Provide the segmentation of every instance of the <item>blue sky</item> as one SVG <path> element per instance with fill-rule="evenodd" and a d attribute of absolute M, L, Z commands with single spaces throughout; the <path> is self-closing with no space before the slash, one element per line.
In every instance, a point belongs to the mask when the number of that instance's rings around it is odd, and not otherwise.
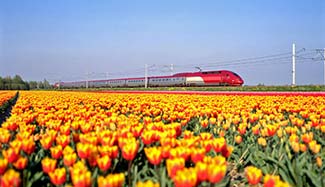
<path fill-rule="evenodd" d="M 319 58 L 318 54 L 312 49 L 325 48 L 325 2 L 321 0 L 252 0 L 242 1 L 238 0 L 200 1 L 185 0 L 143 1 L 139 0 L 129 1 L 44 0 L 2 0 L 0 6 L 0 76 L 20 74 L 25 80 L 41 80 L 45 78 L 53 82 L 59 80 L 67 81 L 85 79 L 88 71 L 90 78 L 97 79 L 108 77 L 143 76 L 144 72 L 144 64 L 148 64 L 150 68 L 149 73 L 153 75 L 171 74 L 167 66 L 174 63 L 174 72 L 196 71 L 195 66 L 201 66 L 203 70 L 229 69 L 236 72 L 242 76 L 246 85 L 264 84 L 269 85 L 291 84 L 291 66 L 290 59 L 273 60 L 257 62 L 253 61 L 231 65 L 232 60 L 286 53 L 290 56 L 292 42 L 296 43 L 297 50 L 305 48 L 300 57 L 311 58 Z M 323 63 L 319 61 L 308 60 L 302 58 L 297 61 L 297 84 L 323 84 Z"/>

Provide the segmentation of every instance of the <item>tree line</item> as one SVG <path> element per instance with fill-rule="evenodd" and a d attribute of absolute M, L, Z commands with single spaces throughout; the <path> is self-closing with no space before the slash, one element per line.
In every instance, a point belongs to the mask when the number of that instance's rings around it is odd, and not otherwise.
<path fill-rule="evenodd" d="M 22 90 L 41 89 L 50 89 L 54 87 L 45 79 L 43 80 L 45 81 L 24 81 L 19 75 L 15 75 L 14 77 L 9 76 L 3 77 L 0 76 L 0 90 Z"/>

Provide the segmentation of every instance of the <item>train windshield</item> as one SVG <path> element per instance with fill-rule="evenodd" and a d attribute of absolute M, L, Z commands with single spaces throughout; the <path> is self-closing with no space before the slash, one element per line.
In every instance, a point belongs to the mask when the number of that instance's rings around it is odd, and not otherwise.
<path fill-rule="evenodd" d="M 233 74 L 237 77 L 239 77 L 239 75 L 233 72 Z"/>

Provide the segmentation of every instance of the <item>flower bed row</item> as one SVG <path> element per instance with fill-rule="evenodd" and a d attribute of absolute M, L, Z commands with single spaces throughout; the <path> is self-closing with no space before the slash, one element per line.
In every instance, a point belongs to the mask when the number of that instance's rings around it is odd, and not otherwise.
<path fill-rule="evenodd" d="M 18 97 L 18 93 L 14 91 L 0 91 L 0 125 L 2 124 L 5 119 L 9 116 L 9 111 L 12 106 L 13 106 L 16 101 Z"/>
<path fill-rule="evenodd" d="M 279 186 L 320 186 L 324 184 L 323 170 L 324 172 L 325 97 L 279 96 L 223 96 L 136 94 L 114 94 L 63 92 L 22 92 L 18 101 L 14 107 L 11 115 L 0 129 L 0 140 L 2 152 L 0 154 L 0 186 L 43 186 L 48 184 L 61 185 L 82 186 L 210 186 L 216 184 L 220 186 L 250 185 Z"/>

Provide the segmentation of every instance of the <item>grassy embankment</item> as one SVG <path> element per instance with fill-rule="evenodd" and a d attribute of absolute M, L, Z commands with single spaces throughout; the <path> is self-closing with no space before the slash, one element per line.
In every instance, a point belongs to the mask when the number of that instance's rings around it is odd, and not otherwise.
<path fill-rule="evenodd" d="M 300 92 L 325 91 L 325 86 L 323 85 L 304 85 L 300 86 L 253 86 L 231 87 L 161 87 L 145 88 L 141 87 L 133 88 L 94 88 L 84 89 L 86 88 L 78 89 L 62 89 L 65 90 L 76 90 L 83 91 L 87 90 L 94 91 L 102 91 L 106 90 L 111 91 L 143 91 L 250 91 L 263 92 L 267 91 L 286 92 L 284 91 Z"/>

